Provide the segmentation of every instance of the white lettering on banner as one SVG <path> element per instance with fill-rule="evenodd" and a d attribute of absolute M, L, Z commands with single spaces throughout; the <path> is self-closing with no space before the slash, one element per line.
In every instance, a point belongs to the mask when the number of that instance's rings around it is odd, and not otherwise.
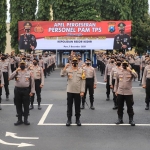
<path fill-rule="evenodd" d="M 64 23 L 56 23 L 55 22 L 54 27 L 65 27 Z"/>
<path fill-rule="evenodd" d="M 96 23 L 67 23 L 66 27 L 67 26 L 68 27 L 96 27 Z"/>
<path fill-rule="evenodd" d="M 76 32 L 75 29 L 76 28 L 48 28 L 48 32 Z"/>
<path fill-rule="evenodd" d="M 100 28 L 92 28 L 93 32 L 102 32 L 102 29 Z"/>
<path fill-rule="evenodd" d="M 78 32 L 90 32 L 90 28 L 78 28 Z"/>

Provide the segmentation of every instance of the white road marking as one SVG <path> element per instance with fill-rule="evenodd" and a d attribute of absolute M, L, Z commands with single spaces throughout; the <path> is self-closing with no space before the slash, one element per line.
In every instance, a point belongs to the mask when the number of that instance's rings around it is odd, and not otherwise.
<path fill-rule="evenodd" d="M 38 124 L 39 125 L 43 125 L 45 120 L 46 120 L 46 118 L 53 105 L 51 103 L 46 110 Z"/>
<path fill-rule="evenodd" d="M 20 137 L 16 136 L 17 133 L 8 132 L 7 131 L 5 136 L 9 136 L 17 139 L 39 139 L 39 137 Z"/>
<path fill-rule="evenodd" d="M 31 146 L 35 146 L 36 145 L 25 143 L 9 143 L 4 141 L 0 139 L 0 143 L 6 145 L 14 146 L 23 147 Z"/>

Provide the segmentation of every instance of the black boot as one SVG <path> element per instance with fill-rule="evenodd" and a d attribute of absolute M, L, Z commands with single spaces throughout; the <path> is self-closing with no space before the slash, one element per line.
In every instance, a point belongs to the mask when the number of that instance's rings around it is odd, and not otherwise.
<path fill-rule="evenodd" d="M 24 124 L 26 125 L 30 125 L 30 122 L 28 122 L 28 117 L 24 117 Z"/>
<path fill-rule="evenodd" d="M 6 95 L 6 101 L 10 100 L 9 99 L 9 95 Z"/>
<path fill-rule="evenodd" d="M 0 105 L 0 110 L 2 110 L 1 106 L 1 102 Z"/>
<path fill-rule="evenodd" d="M 33 108 L 35 107 L 31 104 L 29 108 L 29 110 L 35 109 Z"/>
<path fill-rule="evenodd" d="M 76 122 L 77 126 L 81 126 L 81 123 L 79 118 L 81 117 L 76 117 Z"/>
<path fill-rule="evenodd" d="M 119 109 L 118 108 L 118 107 L 115 101 L 114 104 L 113 110 Z"/>
<path fill-rule="evenodd" d="M 42 109 L 40 105 L 40 103 L 38 103 L 38 110 L 41 110 Z"/>
<path fill-rule="evenodd" d="M 123 124 L 123 116 L 118 115 L 118 122 L 117 120 L 116 124 Z"/>
<path fill-rule="evenodd" d="M 72 124 L 71 117 L 70 118 L 69 116 L 67 121 L 66 126 L 70 126 Z"/>
<path fill-rule="evenodd" d="M 21 115 L 19 118 L 18 116 L 18 121 L 15 123 L 13 124 L 16 126 L 23 124 L 22 117 Z"/>
<path fill-rule="evenodd" d="M 90 109 L 95 110 L 95 106 L 94 108 L 93 103 L 92 101 L 91 104 Z"/>
<path fill-rule="evenodd" d="M 81 109 L 85 109 L 85 103 L 83 101 L 81 108 Z"/>
<path fill-rule="evenodd" d="M 109 95 L 107 95 L 107 97 L 106 101 L 109 101 L 110 99 Z"/>
<path fill-rule="evenodd" d="M 133 120 L 133 116 L 129 116 L 129 124 L 131 124 L 131 126 L 135 126 L 135 122 Z"/>
<path fill-rule="evenodd" d="M 147 103 L 145 110 L 149 110 L 149 103 Z"/>

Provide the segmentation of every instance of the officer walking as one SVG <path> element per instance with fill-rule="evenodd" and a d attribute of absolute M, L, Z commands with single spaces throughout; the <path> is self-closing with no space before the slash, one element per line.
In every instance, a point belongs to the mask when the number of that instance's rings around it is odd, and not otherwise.
<path fill-rule="evenodd" d="M 138 54 L 133 58 L 135 59 L 134 68 L 138 75 L 138 81 L 140 81 L 140 70 L 141 60 Z"/>
<path fill-rule="evenodd" d="M 6 61 L 5 62 L 6 56 L 5 54 L 2 54 L 0 64 L 0 70 L 2 71 L 4 80 L 4 86 L 6 94 L 6 100 L 10 99 L 9 98 L 9 86 L 8 88 L 9 84 L 9 80 L 8 80 L 11 73 L 11 70 L 10 63 Z"/>
<path fill-rule="evenodd" d="M 15 79 L 15 98 L 16 108 L 18 116 L 18 121 L 15 123 L 14 124 L 15 126 L 19 125 L 23 123 L 22 118 L 23 115 L 24 115 L 24 123 L 26 125 L 30 125 L 29 121 L 28 123 L 29 106 L 30 103 L 29 96 L 33 96 L 33 93 L 35 93 L 35 86 L 34 79 L 31 73 L 31 72 L 26 69 L 25 68 L 25 61 L 21 61 L 20 63 L 20 67 L 10 75 L 10 80 Z M 23 113 L 22 110 L 22 104 L 24 108 L 24 114 Z"/>
<path fill-rule="evenodd" d="M 116 92 L 118 103 L 118 122 L 117 120 L 116 124 L 122 124 L 123 122 L 123 113 L 124 101 L 126 101 L 127 108 L 127 112 L 129 116 L 129 124 L 131 124 L 131 126 L 135 126 L 135 124 L 133 120 L 134 113 L 133 108 L 134 103 L 133 99 L 132 86 L 132 80 L 133 78 L 137 78 L 137 73 L 133 70 L 131 70 L 128 66 L 128 62 L 126 61 L 125 60 L 122 64 L 123 69 L 118 70 L 117 74 L 116 75 L 115 85 L 114 92 Z"/>
<path fill-rule="evenodd" d="M 24 29 L 25 33 L 20 35 L 20 38 L 19 43 L 20 49 L 29 50 L 30 50 L 30 51 L 35 49 L 37 45 L 36 39 L 34 35 L 32 34 L 30 34 L 31 29 L 32 25 L 30 22 L 25 22 L 24 25 Z"/>
<path fill-rule="evenodd" d="M 1 98 L 2 92 L 2 88 L 4 84 L 3 74 L 1 70 L 0 71 L 0 111 L 2 109 L 1 106 Z"/>
<path fill-rule="evenodd" d="M 85 63 L 86 65 L 87 66 L 83 67 L 84 73 L 85 71 L 86 79 L 85 92 L 83 97 L 82 98 L 82 105 L 81 109 L 84 109 L 85 107 L 85 102 L 87 91 L 87 89 L 89 89 L 90 103 L 90 107 L 93 111 L 95 109 L 93 105 L 94 99 L 94 89 L 96 89 L 97 82 L 97 78 L 96 75 L 95 70 L 91 65 L 91 59 L 87 58 Z"/>
<path fill-rule="evenodd" d="M 84 96 L 85 88 L 85 75 L 83 69 L 79 68 L 78 67 L 78 61 L 75 57 L 72 61 L 72 67 L 67 67 L 71 64 L 66 64 L 65 68 L 63 69 L 61 73 L 62 77 L 66 75 L 66 73 L 68 77 L 67 92 L 67 114 L 68 120 L 66 124 L 66 126 L 70 126 L 72 123 L 71 119 L 72 117 L 72 111 L 73 101 L 75 105 L 75 110 L 76 122 L 77 126 L 81 126 L 80 117 L 81 116 L 80 112 L 80 108 L 81 100 L 80 96 L 82 97 Z"/>
<path fill-rule="evenodd" d="M 40 111 L 41 109 L 41 105 L 40 107 L 41 99 L 41 89 L 43 88 L 44 84 L 44 75 L 43 70 L 39 65 L 38 67 L 38 62 L 39 62 L 37 58 L 34 58 L 33 61 L 33 65 L 34 66 L 30 67 L 30 69 L 33 75 L 35 83 L 35 91 L 37 96 L 38 108 Z M 33 104 L 34 102 L 34 98 L 35 94 L 34 93 L 32 97 L 31 95 L 31 101 L 30 110 L 34 108 Z"/>
<path fill-rule="evenodd" d="M 119 50 L 124 49 L 122 50 L 126 49 L 126 50 L 130 48 L 131 48 L 131 40 L 129 35 L 124 33 L 125 32 L 125 28 L 126 24 L 122 22 L 118 24 L 118 26 L 120 34 L 116 35 L 114 39 L 114 45 L 113 49 L 118 49 Z"/>
<path fill-rule="evenodd" d="M 147 61 L 148 65 L 145 67 L 142 80 L 142 85 L 144 89 L 145 87 L 146 96 L 145 103 L 146 101 L 146 106 L 145 110 L 149 110 L 150 96 L 150 57 Z"/>

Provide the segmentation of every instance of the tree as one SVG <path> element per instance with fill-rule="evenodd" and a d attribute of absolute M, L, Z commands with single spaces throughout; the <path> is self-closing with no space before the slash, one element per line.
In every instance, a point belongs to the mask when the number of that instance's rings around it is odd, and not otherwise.
<path fill-rule="evenodd" d="M 50 12 L 50 0 L 39 0 L 38 5 L 38 11 L 36 17 L 37 20 L 47 21 L 51 19 Z"/>
<path fill-rule="evenodd" d="M 7 14 L 6 16 L 7 12 L 7 7 L 6 0 L 1 0 L 0 3 L 0 52 L 4 53 L 5 52 L 6 44 L 6 38 L 7 28 L 6 24 Z"/>

